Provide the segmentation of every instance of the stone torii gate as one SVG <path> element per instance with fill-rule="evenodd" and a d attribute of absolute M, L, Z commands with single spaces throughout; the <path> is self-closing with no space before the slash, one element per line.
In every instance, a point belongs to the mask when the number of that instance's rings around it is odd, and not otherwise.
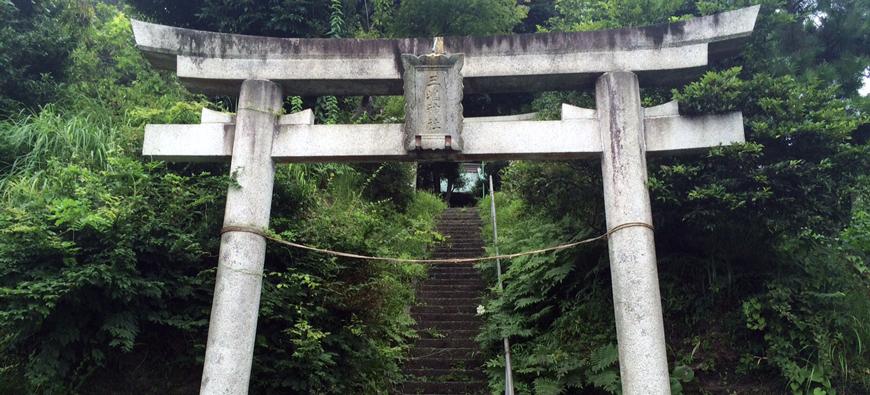
<path fill-rule="evenodd" d="M 201 125 L 147 125 L 142 155 L 169 161 L 229 161 L 238 185 L 228 189 L 224 226 L 231 227 L 268 228 L 275 162 L 543 159 L 601 159 L 607 227 L 614 231 L 608 239 L 622 387 L 625 394 L 669 394 L 669 376 L 652 227 L 620 225 L 652 223 L 645 154 L 675 154 L 744 141 L 742 113 L 689 117 L 679 116 L 675 101 L 648 109 L 641 106 L 639 84 L 666 85 L 690 81 L 714 58 L 732 54 L 752 32 L 759 8 L 755 6 L 675 23 L 640 28 L 573 33 L 383 40 L 333 39 L 285 39 L 204 32 L 132 21 L 137 45 L 156 67 L 173 70 L 189 88 L 211 94 L 240 94 L 236 115 L 203 110 Z M 248 391 L 261 287 L 266 239 L 256 234 L 231 230 L 222 234 L 217 274 L 201 388 L 201 394 L 244 394 Z M 563 105 L 561 121 L 518 120 L 514 117 L 462 118 L 462 93 L 521 92 L 588 88 L 595 85 L 596 110 Z M 316 125 L 311 110 L 280 116 L 284 95 L 406 95 L 405 124 Z"/>

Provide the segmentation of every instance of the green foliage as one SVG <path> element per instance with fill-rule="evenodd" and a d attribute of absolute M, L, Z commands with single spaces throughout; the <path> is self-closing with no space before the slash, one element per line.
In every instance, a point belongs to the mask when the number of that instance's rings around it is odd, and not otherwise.
<path fill-rule="evenodd" d="M 595 276 L 589 275 L 606 268 L 600 260 L 591 258 L 601 253 L 603 245 L 598 244 L 561 252 L 518 258 L 503 263 L 505 291 L 493 295 L 486 303 L 486 323 L 478 339 L 491 353 L 487 364 L 491 390 L 496 391 L 503 388 L 503 359 L 500 346 L 502 337 L 507 336 L 511 339 L 515 384 L 519 393 L 558 393 L 592 386 L 604 389 L 618 387 L 618 370 L 615 366 L 615 337 L 612 331 L 612 312 L 609 295 Z M 580 239 L 590 235 L 590 229 L 576 224 L 551 222 L 531 205 L 503 193 L 495 193 L 499 227 L 499 248 L 501 253 L 512 253 L 551 245 L 565 235 L 567 226 Z M 489 197 L 478 203 L 486 226 L 483 235 L 490 236 Z M 495 270 L 491 262 L 479 265 L 489 276 L 494 276 Z"/>
<path fill-rule="evenodd" d="M 822 40 L 824 27 L 810 28 L 807 10 L 775 11 L 765 6 L 753 39 L 743 56 L 725 62 L 696 81 L 672 92 L 684 116 L 742 111 L 748 143 L 713 149 L 706 156 L 650 159 L 649 168 L 660 280 L 671 364 L 671 385 L 674 393 L 699 393 L 715 382 L 737 391 L 760 387 L 762 392 L 827 393 L 864 393 L 870 389 L 866 348 L 870 278 L 867 274 L 866 233 L 868 146 L 856 129 L 869 120 L 842 84 L 856 74 L 844 67 L 832 68 L 818 63 L 811 40 Z M 507 264 L 504 293 L 493 293 L 487 305 L 487 328 L 479 340 L 488 345 L 491 389 L 500 389 L 502 377 L 498 340 L 504 335 L 511 337 L 518 390 L 525 392 L 562 393 L 593 388 L 618 393 L 618 370 L 611 366 L 599 370 L 589 359 L 578 361 L 576 356 L 597 355 L 615 342 L 611 310 L 599 307 L 611 304 L 606 250 L 598 245 L 545 256 L 517 259 Z M 515 252 L 539 248 L 604 232 L 599 164 L 586 162 L 512 163 L 501 175 L 506 194 L 498 196 L 501 252 Z M 557 1 L 557 15 L 549 20 L 548 30 L 584 30 L 645 24 L 738 7 L 743 3 L 654 3 Z M 558 118 L 559 103 L 595 107 L 589 92 L 553 92 L 540 95 L 532 104 L 544 120 Z M 653 105 L 669 99 L 662 91 L 644 90 L 643 105 Z M 847 65 L 862 55 L 850 52 L 851 38 L 845 38 L 847 46 L 838 58 Z M 835 23 L 845 16 L 838 11 L 822 23 Z M 809 5 L 811 10 L 826 9 L 830 4 Z M 803 65 L 801 73 L 782 65 Z M 726 67 L 734 62 L 745 67 Z"/>
<path fill-rule="evenodd" d="M 393 19 L 392 31 L 394 35 L 414 37 L 425 36 L 476 35 L 507 34 L 526 16 L 527 8 L 512 0 L 468 0 L 464 1 L 440 0 L 403 0 Z"/>
<path fill-rule="evenodd" d="M 317 37 L 326 35 L 330 31 L 331 1 L 311 0 L 276 0 L 254 1 L 218 0 L 189 0 L 185 1 L 165 0 L 129 0 L 139 13 L 160 23 L 177 26 L 222 32 L 287 37 Z"/>
<path fill-rule="evenodd" d="M 413 300 L 414 292 L 410 285 L 424 274 L 423 266 L 375 263 L 332 258 L 278 247 L 268 254 L 267 263 L 270 273 L 265 280 L 254 372 L 259 390 L 270 392 L 318 393 L 379 392 L 402 380 L 398 364 L 407 348 L 406 340 L 413 336 L 412 321 L 406 310 L 407 300 Z M 444 208 L 432 195 L 418 193 L 410 204 L 406 215 L 398 214 L 386 204 L 343 195 L 343 178 L 358 178 L 359 174 L 345 168 L 342 174 L 333 173 L 326 189 L 311 197 L 310 204 L 297 220 L 290 221 L 282 209 L 276 213 L 275 229 L 286 239 L 303 241 L 308 244 L 344 251 L 389 256 L 424 256 L 427 245 L 435 239 L 432 218 Z M 275 207 L 283 207 L 280 200 Z M 335 370 L 345 373 L 337 376 Z"/>
<path fill-rule="evenodd" d="M 186 92 L 173 77 L 153 71 L 133 44 L 129 21 L 112 6 L 98 5 L 92 8 L 93 22 L 80 30 L 63 72 L 68 79 L 57 93 L 58 101 L 35 112 L 0 122 L 0 179 L 4 188 L 0 206 L 0 384 L 0 393 L 78 393 L 101 387 L 108 392 L 164 393 L 196 391 L 207 328 L 225 190 L 232 181 L 224 176 L 226 165 L 170 165 L 142 162 L 139 156 L 144 123 L 196 123 L 200 108 L 216 106 Z M 252 391 L 312 393 L 381 392 L 402 378 L 398 367 L 413 333 L 406 306 L 413 298 L 412 284 L 424 273 L 422 266 L 359 262 L 270 245 L 266 265 Z M 422 257 L 438 235 L 433 229 L 435 215 L 445 207 L 435 196 L 411 191 L 407 165 L 382 165 L 372 168 L 330 164 L 282 166 L 277 170 L 272 224 L 282 237 L 318 246 L 373 255 Z M 336 98 L 326 113 L 336 121 L 352 118 Z M 290 99 L 290 106 L 302 107 L 302 98 Z"/>
<path fill-rule="evenodd" d="M 46 185 L 4 204 L 0 216 L 3 232 L 0 242 L 0 326 L 4 335 L 1 354 L 5 369 L 3 382 L 41 392 L 65 392 L 83 386 L 97 368 L 119 361 L 119 356 L 132 351 L 143 343 L 162 341 L 147 330 L 159 327 L 164 335 L 180 335 L 185 332 L 204 333 L 210 276 L 199 277 L 200 272 L 211 270 L 205 259 L 216 246 L 214 238 L 208 237 L 219 224 L 221 216 L 213 214 L 221 205 L 226 181 L 203 174 L 187 177 L 164 173 L 159 163 L 145 165 L 132 159 L 112 157 L 110 170 L 97 170 L 51 161 L 45 170 L 49 175 Z M 189 353 L 176 356 L 181 360 L 191 357 Z"/>
<path fill-rule="evenodd" d="M 372 29 L 376 31 L 384 32 L 388 31 L 389 27 L 393 25 L 394 10 L 395 4 L 395 0 L 373 0 L 374 8 L 372 15 Z"/>
<path fill-rule="evenodd" d="M 849 220 L 853 185 L 869 166 L 866 145 L 852 145 L 852 136 L 863 117 L 850 113 L 847 101 L 837 100 L 835 87 L 824 88 L 817 83 L 802 83 L 791 77 L 774 78 L 761 73 L 746 81 L 736 78 L 736 70 L 728 70 L 721 73 L 709 73 L 699 81 L 673 94 L 687 113 L 728 111 L 739 107 L 743 110 L 748 143 L 741 146 L 714 149 L 705 160 L 663 162 L 659 171 L 655 171 L 651 183 L 659 201 L 680 204 L 683 221 L 709 222 L 709 215 L 721 215 L 720 210 L 728 210 L 733 219 L 737 213 L 751 230 L 750 223 L 758 224 L 757 212 L 769 212 L 762 233 L 799 229 L 805 226 L 830 236 Z M 678 197 L 674 192 L 687 187 L 687 194 Z M 722 100 L 711 101 L 712 95 L 718 95 Z"/>
<path fill-rule="evenodd" d="M 330 11 L 329 24 L 330 28 L 328 34 L 330 37 L 337 38 L 341 37 L 345 31 L 345 27 L 343 11 L 342 0 L 330 0 Z"/>
<path fill-rule="evenodd" d="M 747 70 L 754 73 L 762 72 L 778 76 L 790 75 L 800 79 L 819 80 L 838 84 L 837 94 L 843 97 L 855 97 L 865 75 L 870 55 L 870 25 L 867 21 L 870 7 L 867 0 L 839 0 L 815 2 L 790 2 L 778 0 L 759 1 L 762 5 L 755 32 L 741 59 Z M 729 9 L 743 4 L 729 1 L 699 2 L 709 6 L 704 12 L 715 12 L 721 9 Z"/>
<path fill-rule="evenodd" d="M 0 142 L 2 157 L 0 161 L 4 166 L 0 173 L 6 175 L 1 180 L 6 180 L 11 174 L 30 174 L 30 180 L 40 185 L 47 181 L 39 179 L 38 175 L 53 161 L 64 163 L 79 163 L 100 168 L 106 168 L 109 153 L 114 150 L 113 143 L 115 130 L 96 125 L 86 116 L 77 116 L 67 117 L 57 113 L 54 107 L 49 106 L 42 109 L 38 114 L 0 123 Z M 7 186 L 4 181 L 0 185 Z"/>
<path fill-rule="evenodd" d="M 555 0 L 556 15 L 548 21 L 549 28 L 556 31 L 584 31 L 617 28 L 631 26 L 640 26 L 666 22 L 670 20 L 672 15 L 679 15 L 685 12 L 686 2 L 682 0 L 662 0 L 646 1 L 616 0 Z"/>
<path fill-rule="evenodd" d="M 65 88 L 60 103 L 67 111 L 85 113 L 92 117 L 100 117 L 96 122 L 119 128 L 130 126 L 138 129 L 145 122 L 169 119 L 181 123 L 198 122 L 198 109 L 208 105 L 202 97 L 194 97 L 178 84 L 177 79 L 165 73 L 159 73 L 151 68 L 134 44 L 131 25 L 126 16 L 110 6 L 100 4 L 95 7 L 96 20 L 84 30 L 82 38 L 70 56 L 71 62 L 67 70 L 71 80 Z M 138 141 L 142 136 L 131 130 L 126 130 L 131 134 L 136 133 L 134 137 Z M 194 106 L 185 106 L 183 102 L 196 102 Z"/>
<path fill-rule="evenodd" d="M 89 17 L 88 13 L 72 1 L 50 0 L 37 2 L 25 1 L 0 1 L 0 20 L 4 21 L 0 31 L 0 78 L 0 116 L 8 116 L 24 109 L 33 109 L 54 99 L 57 93 L 58 83 L 66 78 L 65 68 L 69 55 L 76 43 L 81 27 L 87 24 Z"/>
<path fill-rule="evenodd" d="M 338 100 L 335 96 L 323 96 L 317 98 L 315 109 L 315 113 L 317 118 L 318 123 L 325 124 L 336 124 L 340 115 L 340 110 Z"/>
<path fill-rule="evenodd" d="M 196 123 L 201 107 L 224 107 L 188 93 L 171 74 L 154 72 L 135 47 L 128 19 L 112 4 L 76 0 L 0 1 L 0 70 L 0 115 L 0 158 L 0 393 L 76 393 L 98 388 L 117 393 L 196 392 L 208 320 L 224 194 L 229 183 L 225 165 L 169 165 L 139 161 L 144 123 Z M 685 115 L 743 111 L 748 143 L 711 150 L 706 156 L 650 159 L 649 168 L 673 393 L 695 393 L 724 386 L 736 392 L 863 393 L 870 391 L 867 351 L 870 277 L 870 206 L 866 136 L 855 130 L 867 123 L 866 100 L 851 100 L 867 65 L 867 0 L 798 3 L 765 0 L 754 34 L 742 54 L 712 66 L 714 71 L 672 92 Z M 353 261 L 272 245 L 268 249 L 252 383 L 253 393 L 382 393 L 401 378 L 398 367 L 413 333 L 407 307 L 422 266 Z M 356 37 L 500 34 L 530 29 L 575 31 L 659 23 L 746 6 L 750 1 L 606 1 L 560 0 L 526 5 L 508 0 L 443 1 L 133 0 L 130 12 L 164 24 L 229 32 L 294 37 Z M 619 392 L 619 376 L 605 243 L 505 262 L 505 288 L 486 299 L 486 323 L 479 339 L 486 348 L 491 389 L 502 390 L 501 338 L 512 338 L 517 388 L 522 393 Z M 374 255 L 421 257 L 437 236 L 432 220 L 445 206 L 436 196 L 410 190 L 411 167 L 403 164 L 345 165 L 279 165 L 276 177 L 272 227 L 281 237 L 315 246 Z M 498 195 L 501 253 L 523 251 L 599 234 L 604 228 L 598 164 L 583 162 L 514 162 L 503 172 L 505 192 Z M 403 98 L 292 98 L 285 105 L 292 112 L 313 106 L 321 123 L 402 122 Z M 531 105 L 545 119 L 558 118 L 559 103 L 594 107 L 590 92 L 542 93 Z M 515 112 L 528 105 L 527 97 L 514 96 L 488 108 Z M 434 167 L 417 173 L 421 186 L 456 169 Z M 644 106 L 670 99 L 664 90 L 644 90 Z M 469 98 L 467 108 L 494 101 L 495 97 Z M 495 271 L 489 264 L 480 266 L 492 280 Z"/>

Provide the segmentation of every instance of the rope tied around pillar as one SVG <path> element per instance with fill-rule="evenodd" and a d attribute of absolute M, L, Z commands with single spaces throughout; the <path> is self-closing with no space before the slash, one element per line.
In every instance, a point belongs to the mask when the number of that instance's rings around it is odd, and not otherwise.
<path fill-rule="evenodd" d="M 245 275 L 259 277 L 264 277 L 264 272 L 260 271 L 261 272 L 242 269 L 233 268 L 229 266 L 225 265 L 219 265 L 219 268 L 223 268 L 227 270 L 229 270 L 233 272 Z"/>
<path fill-rule="evenodd" d="M 438 263 L 457 264 L 483 262 L 499 259 L 509 259 L 555 251 L 559 251 L 581 245 L 609 238 L 613 234 L 621 230 L 632 227 L 642 227 L 654 230 L 653 225 L 643 222 L 629 222 L 614 227 L 599 236 L 545 248 L 509 254 L 471 258 L 425 259 L 413 259 L 371 256 L 325 249 L 287 241 L 272 235 L 264 230 L 246 226 L 226 226 L 221 229 L 221 235 L 230 232 L 240 232 L 258 235 L 269 241 L 294 248 L 312 251 L 330 255 L 364 260 L 381 261 L 396 263 Z"/>
<path fill-rule="evenodd" d="M 281 111 L 272 111 L 258 108 L 250 107 L 237 107 L 237 112 L 241 110 L 246 110 L 263 113 L 275 116 L 280 116 L 285 114 Z"/>

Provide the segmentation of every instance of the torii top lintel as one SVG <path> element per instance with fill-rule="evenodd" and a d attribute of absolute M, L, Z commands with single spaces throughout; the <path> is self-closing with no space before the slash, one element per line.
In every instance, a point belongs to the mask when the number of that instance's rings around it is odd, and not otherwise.
<path fill-rule="evenodd" d="M 711 59 L 732 54 L 752 32 L 760 6 L 754 6 L 675 23 L 636 28 L 568 33 L 546 33 L 481 37 L 446 37 L 443 42 L 446 53 L 464 53 L 463 81 L 465 93 L 508 92 L 524 92 L 586 88 L 604 71 L 635 71 L 643 85 L 673 85 L 694 79 Z M 263 37 L 209 32 L 159 25 L 133 20 L 133 29 L 137 45 L 155 67 L 174 71 L 192 89 L 208 93 L 223 94 L 237 93 L 242 81 L 248 79 L 269 79 L 282 84 L 286 95 L 397 95 L 403 92 L 401 54 L 429 54 L 433 45 L 433 38 L 381 39 L 306 39 Z"/>

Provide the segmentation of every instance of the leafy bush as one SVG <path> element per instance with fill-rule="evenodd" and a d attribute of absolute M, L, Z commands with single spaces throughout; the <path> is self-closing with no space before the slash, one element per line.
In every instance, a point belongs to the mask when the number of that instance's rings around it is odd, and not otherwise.
<path fill-rule="evenodd" d="M 185 165 L 144 162 L 139 158 L 144 123 L 197 123 L 199 108 L 216 106 L 186 92 L 175 78 L 152 70 L 134 47 L 128 19 L 111 6 L 99 4 L 91 8 L 94 22 L 82 30 L 64 71 L 70 80 L 56 93 L 60 99 L 52 105 L 0 123 L 0 179 L 4 188 L 0 206 L 0 361 L 0 393 L 188 393 L 196 391 L 204 351 L 225 192 L 230 183 L 225 165 Z M 413 283 L 424 273 L 423 266 L 349 260 L 271 245 L 267 257 L 252 384 L 252 392 L 382 392 L 401 379 L 398 366 L 413 330 L 406 306 L 413 298 Z M 371 171 L 342 164 L 279 166 L 276 177 L 272 227 L 284 237 L 316 246 L 373 255 L 422 257 L 439 234 L 434 232 L 434 217 L 445 207 L 435 196 L 410 191 L 406 167 L 385 167 Z"/>
<path fill-rule="evenodd" d="M 267 391 L 289 391 L 307 393 L 381 392 L 402 380 L 399 363 L 407 350 L 407 341 L 414 336 L 407 307 L 414 297 L 413 285 L 425 272 L 423 266 L 350 260 L 277 247 L 267 256 L 267 270 L 271 273 L 265 278 L 254 371 L 255 388 Z M 335 195 L 328 186 L 326 191 L 321 190 L 302 215 L 292 222 L 278 221 L 274 227 L 284 238 L 296 240 L 302 239 L 308 244 L 344 251 L 385 256 L 419 257 L 425 255 L 427 245 L 436 239 L 433 219 L 445 206 L 433 196 L 418 192 L 409 207 L 408 214 L 398 214 L 385 202 L 369 202 L 359 197 L 334 199 Z M 276 218 L 288 219 L 278 201 Z M 357 177 L 349 172 L 340 177 Z M 342 184 L 333 180 L 333 187 Z M 342 375 L 334 374 L 341 369 Z"/>
<path fill-rule="evenodd" d="M 477 339 L 487 348 L 491 357 L 487 363 L 491 391 L 503 390 L 504 365 L 500 339 L 506 336 L 511 338 L 515 385 L 518 393 L 557 394 L 570 389 L 578 390 L 590 386 L 611 390 L 619 387 L 610 295 L 597 274 L 607 266 L 597 257 L 602 253 L 603 243 L 565 251 L 517 258 L 505 263 L 503 279 L 505 286 L 503 293 L 494 292 L 486 304 L 486 324 Z M 503 193 L 496 193 L 500 253 L 513 253 L 552 245 L 566 236 L 566 228 L 548 220 L 547 216 L 522 200 Z M 489 197 L 479 202 L 485 225 L 484 235 L 490 239 Z M 484 263 L 479 266 L 492 277 L 496 273 L 492 263 Z M 592 234 L 589 227 L 575 233 L 577 240 Z"/>
<path fill-rule="evenodd" d="M 0 18 L 4 23 L 0 30 L 0 70 L 4 70 L 0 77 L 0 116 L 11 115 L 25 109 L 32 109 L 56 99 L 58 85 L 66 79 L 66 67 L 70 53 L 76 44 L 82 26 L 87 24 L 89 16 L 86 10 L 75 6 L 64 0 L 50 0 L 37 2 L 0 0 Z"/>
<path fill-rule="evenodd" d="M 510 33 L 513 27 L 517 25 L 527 14 L 527 8 L 511 0 L 469 0 L 461 2 L 454 2 L 447 0 L 406 0 L 401 2 L 393 17 L 393 33 L 397 36 L 435 36 L 458 35 L 485 35 Z"/>
<path fill-rule="evenodd" d="M 650 158 L 649 167 L 660 281 L 674 391 L 699 391 L 724 380 L 732 388 L 757 388 L 761 391 L 807 393 L 868 392 L 866 343 L 870 308 L 865 294 L 870 287 L 862 235 L 866 206 L 866 182 L 868 146 L 855 141 L 856 127 L 867 119 L 837 97 L 837 87 L 760 74 L 744 79 L 737 68 L 709 74 L 673 94 L 687 115 L 743 110 L 748 143 L 711 149 L 705 157 Z M 613 392 L 618 370 L 598 367 L 590 358 L 615 342 L 610 304 L 610 289 L 604 244 L 530 257 L 518 258 L 507 264 L 504 293 L 494 293 L 489 301 L 486 330 L 479 338 L 490 352 L 490 381 L 493 391 L 502 385 L 499 339 L 506 335 L 512 339 L 517 386 L 524 392 L 551 393 L 595 387 Z M 570 162 L 533 163 L 513 162 L 502 175 L 506 193 L 498 197 L 501 252 L 520 252 L 604 232 L 600 172 L 596 163 Z M 556 105 L 552 96 L 544 96 L 540 105 Z"/>
<path fill-rule="evenodd" d="M 185 332 L 204 333 L 211 277 L 202 273 L 213 270 L 208 258 L 217 246 L 212 235 L 221 220 L 214 212 L 221 207 L 226 181 L 204 174 L 186 178 L 163 172 L 159 164 L 144 164 L 132 159 L 110 157 L 110 170 L 90 170 L 84 167 L 51 161 L 46 171 L 45 185 L 34 191 L 5 202 L 0 213 L 0 252 L 0 324 L 4 336 L 2 346 L 5 386 L 42 392 L 64 392 L 80 388 L 95 371 L 148 342 L 161 342 L 173 338 L 182 339 Z M 178 360 L 193 359 L 189 351 L 178 355 Z M 166 337 L 152 337 L 156 327 Z"/>

